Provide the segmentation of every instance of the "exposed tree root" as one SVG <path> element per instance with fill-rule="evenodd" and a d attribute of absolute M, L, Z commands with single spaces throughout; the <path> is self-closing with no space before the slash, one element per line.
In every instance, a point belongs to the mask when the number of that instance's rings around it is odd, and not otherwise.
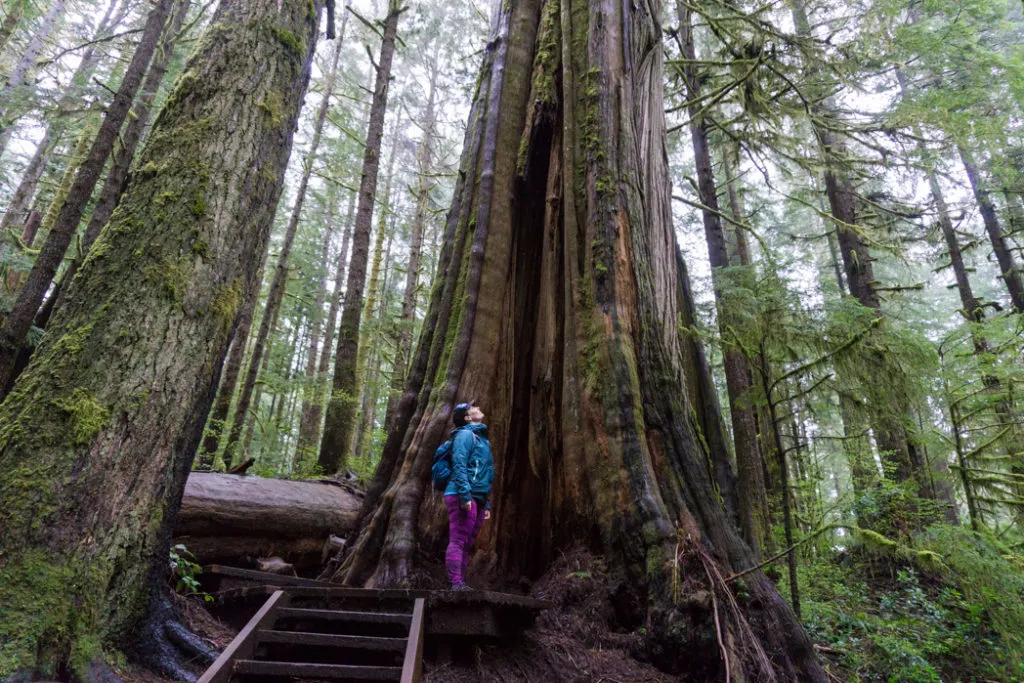
<path fill-rule="evenodd" d="M 191 668 L 210 664 L 218 655 L 198 637 L 186 629 L 181 623 L 181 615 L 175 610 L 167 594 L 162 594 L 154 600 L 153 607 L 136 641 L 135 646 L 129 653 L 133 660 L 159 674 L 176 680 L 194 682 L 197 677 Z M 160 588 L 162 593 L 167 589 Z"/>

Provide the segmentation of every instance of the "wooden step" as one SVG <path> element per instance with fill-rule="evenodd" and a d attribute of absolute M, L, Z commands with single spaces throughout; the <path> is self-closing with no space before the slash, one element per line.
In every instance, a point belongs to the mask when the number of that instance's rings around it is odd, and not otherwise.
<path fill-rule="evenodd" d="M 294 608 L 289 607 L 277 609 L 277 618 L 284 618 L 316 619 L 320 620 L 396 624 L 410 625 L 412 615 L 408 613 L 378 612 L 352 611 L 320 609 Z"/>
<path fill-rule="evenodd" d="M 262 630 L 257 633 L 257 641 L 261 643 L 277 643 L 346 648 L 380 651 L 395 651 L 400 652 L 406 649 L 407 638 L 376 637 L 349 635 L 340 635 L 294 631 Z"/>
<path fill-rule="evenodd" d="M 234 672 L 242 675 L 249 674 L 253 675 L 321 679 L 395 680 L 400 680 L 402 673 L 402 667 L 364 666 L 263 661 L 243 659 L 235 661 Z"/>

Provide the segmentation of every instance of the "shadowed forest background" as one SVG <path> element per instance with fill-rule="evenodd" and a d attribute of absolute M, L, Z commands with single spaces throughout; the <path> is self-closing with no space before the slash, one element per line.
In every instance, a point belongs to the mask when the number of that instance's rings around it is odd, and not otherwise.
<path fill-rule="evenodd" d="M 542 597 L 556 605 L 519 644 L 476 650 L 474 663 L 427 667 L 427 680 L 1024 681 L 1024 106 L 1024 3 L 1004 0 L 674 0 L 626 3 L 609 0 L 455 0 L 0 0 L 0 680 L 191 680 L 222 642 L 209 629 L 197 565 L 225 561 L 231 531 L 191 544 L 179 510 L 190 472 L 234 472 L 265 479 L 334 480 L 353 500 L 340 516 L 345 538 L 320 557 L 320 539 L 292 538 L 275 549 L 303 573 L 351 586 L 439 588 L 447 521 L 428 475 L 434 450 L 447 436 L 454 402 L 476 398 L 486 413 L 497 466 L 492 519 L 481 534 L 469 581 L 475 586 Z"/>

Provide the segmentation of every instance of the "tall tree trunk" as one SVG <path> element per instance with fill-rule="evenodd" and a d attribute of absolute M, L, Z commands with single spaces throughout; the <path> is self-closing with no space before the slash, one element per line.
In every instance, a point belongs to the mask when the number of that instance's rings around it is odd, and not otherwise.
<path fill-rule="evenodd" d="M 76 231 L 89 199 L 117 139 L 120 129 L 143 78 L 175 0 L 160 0 L 149 13 L 142 37 L 123 79 L 120 87 L 107 109 L 102 123 L 86 159 L 80 167 L 56 220 L 10 312 L 5 318 L 0 333 L 0 396 L 13 374 L 15 360 L 26 338 L 34 317 Z"/>
<path fill-rule="evenodd" d="M 323 284 L 323 277 L 327 270 L 330 256 L 330 248 L 333 235 L 336 207 L 332 193 L 328 202 L 325 235 L 322 250 L 320 267 L 317 273 L 317 289 L 310 321 L 311 329 L 308 354 L 306 354 L 304 376 L 305 380 L 302 387 L 302 402 L 300 424 L 300 436 L 294 460 L 296 464 L 316 453 L 303 442 L 303 436 L 310 428 L 311 414 L 313 403 L 318 400 L 317 370 L 324 313 L 323 309 L 327 292 Z"/>
<path fill-rule="evenodd" d="M 34 30 L 24 51 L 9 75 L 0 92 L 0 156 L 5 151 L 11 132 L 11 127 L 21 113 L 18 101 L 34 89 L 34 83 L 29 86 L 28 81 L 43 48 L 49 40 L 66 8 L 67 0 L 52 0 L 38 27 Z"/>
<path fill-rule="evenodd" d="M 268 339 L 282 302 L 287 284 L 290 256 L 308 190 L 309 182 L 316 163 L 326 118 L 336 81 L 337 71 L 343 42 L 345 22 L 343 22 L 341 37 L 337 39 L 327 80 L 315 121 L 309 150 L 303 164 L 303 170 L 292 211 L 287 227 L 269 291 L 266 306 L 254 344 L 248 369 L 235 410 L 236 418 L 232 425 L 224 455 L 225 464 L 232 461 L 245 421 L 239 418 L 248 414 L 264 354 L 269 354 Z"/>
<path fill-rule="evenodd" d="M 120 144 L 113 156 L 113 161 L 81 241 L 81 255 L 75 256 L 36 319 L 36 326 L 45 327 L 55 307 L 60 305 L 65 283 L 70 283 L 91 247 L 110 218 L 125 188 L 130 167 L 149 120 L 153 103 L 165 75 L 181 30 L 191 5 L 191 0 L 177 0 L 177 7 L 156 51 L 128 121 L 120 138 Z"/>
<path fill-rule="evenodd" d="M 873 271 L 872 259 L 865 240 L 858 231 L 857 195 L 852 181 L 844 171 L 843 165 L 847 152 L 845 143 L 828 128 L 812 118 L 811 124 L 823 154 L 825 187 L 831 215 L 834 222 L 848 288 L 851 295 L 878 317 L 884 317 Z M 871 420 L 879 450 L 888 466 L 887 471 L 899 482 L 916 481 L 921 497 L 934 498 L 929 482 L 928 472 L 919 450 L 911 442 L 907 429 L 909 418 L 899 410 L 891 410 L 887 407 L 878 406 L 873 410 Z M 811 26 L 801 0 L 791 0 L 792 15 L 797 34 L 806 40 L 812 40 Z M 890 373 L 897 384 L 907 381 L 880 352 L 873 357 L 881 372 Z M 811 107 L 815 117 L 836 118 L 827 97 Z M 815 74 L 815 67 L 805 65 L 805 70 Z"/>
<path fill-rule="evenodd" d="M 332 351 L 334 347 L 334 334 L 343 291 L 342 286 L 345 276 L 352 233 L 356 193 L 350 195 L 340 254 L 339 254 L 329 310 L 325 327 L 325 334 L 318 361 L 316 380 L 314 384 L 315 395 L 310 407 L 308 418 L 304 420 L 300 428 L 298 448 L 306 457 L 318 454 L 323 413 L 323 403 L 327 389 L 326 380 Z"/>
<path fill-rule="evenodd" d="M 719 577 L 754 566 L 753 554 L 730 523 L 709 470 L 709 454 L 697 432 L 699 421 L 687 395 L 685 338 L 678 326 L 687 289 L 677 265 L 665 142 L 660 4 L 512 0 L 496 5 L 495 31 L 486 51 L 444 239 L 436 283 L 407 384 L 375 478 L 387 480 L 344 558 L 338 578 L 350 584 L 393 585 L 409 579 L 417 549 L 445 536 L 440 518 L 420 514 L 434 450 L 450 428 L 451 408 L 457 397 L 476 397 L 487 414 L 497 473 L 492 500 L 495 519 L 478 541 L 483 563 L 504 576 L 538 576 L 561 549 L 583 542 L 624 577 L 624 600 L 639 607 L 624 621 L 645 627 L 649 653 L 657 663 L 700 680 L 722 680 L 726 666 L 736 680 L 826 681 L 806 635 L 771 583 L 756 569 L 744 577 L 751 599 L 720 614 L 724 631 L 745 634 L 743 651 L 724 638 L 727 664 L 714 646 L 714 608 L 671 580 L 674 569 L 717 593 L 730 590 Z M 673 601 L 673 586 L 687 606 L 681 611 Z"/>
<path fill-rule="evenodd" d="M 1022 282 L 1021 272 L 1005 239 L 996 209 L 986 183 L 982 178 L 972 154 L 964 145 L 958 143 L 958 151 L 967 175 L 995 255 L 1000 268 L 1000 276 L 1005 284 L 1015 310 L 1019 313 L 1024 311 L 1024 282 Z"/>
<path fill-rule="evenodd" d="M 140 658 L 154 660 L 169 649 L 160 597 L 165 590 L 168 550 L 186 479 L 202 430 L 243 295 L 260 276 L 257 266 L 265 250 L 310 69 L 318 17 L 303 0 L 225 0 L 219 6 L 187 69 L 194 77 L 180 80 L 150 134 L 137 174 L 109 228 L 101 235 L 29 366 L 0 407 L 0 515 L 0 602 L 6 609 L 0 631 L 4 647 L 0 678 L 17 680 L 23 674 L 66 679 L 71 670 L 84 681 L 107 678 L 88 665 L 102 666 L 100 646 L 129 647 Z M 171 677 L 188 674 L 161 659 Z"/>
<path fill-rule="evenodd" d="M 383 266 L 384 276 L 379 285 L 372 290 L 367 300 L 367 310 L 373 304 L 373 317 L 363 323 L 364 327 L 371 329 L 378 340 L 373 345 L 374 351 L 367 359 L 363 384 L 361 416 L 352 451 L 354 456 L 361 457 L 366 461 L 371 461 L 371 454 L 364 451 L 372 442 L 372 435 L 376 420 L 382 370 L 382 366 L 385 361 L 382 351 L 383 345 L 382 330 L 388 305 L 387 294 L 387 275 L 390 265 L 391 250 L 393 238 L 394 220 L 389 232 L 387 242 L 383 247 Z M 371 277 L 371 286 L 376 284 Z"/>
<path fill-rule="evenodd" d="M 23 227 L 19 240 L 19 245 L 27 249 L 32 247 L 42 221 L 42 215 L 38 212 L 30 212 L 29 216 Z M 25 273 L 22 271 L 8 270 L 7 276 L 4 283 L 8 291 L 12 292 L 16 291 L 21 286 Z"/>
<path fill-rule="evenodd" d="M 726 273 L 731 261 L 721 215 L 706 126 L 700 110 L 700 80 L 698 72 L 690 9 L 680 1 L 676 6 L 679 23 L 679 43 L 686 66 L 682 68 L 689 100 L 688 110 L 700 200 L 706 208 L 702 212 L 706 239 L 712 273 L 734 438 L 739 500 L 740 527 L 744 538 L 757 557 L 770 543 L 771 526 L 764 477 L 764 465 L 758 445 L 758 433 L 755 415 L 751 367 L 737 338 L 739 321 L 726 297 L 728 285 Z"/>
<path fill-rule="evenodd" d="M 240 402 L 236 405 L 231 434 L 235 433 L 236 425 L 244 425 L 245 434 L 242 440 L 242 451 L 246 456 L 249 452 L 259 418 L 262 397 L 263 383 L 256 383 L 254 388 L 252 388 L 251 401 L 245 412 L 239 412 Z M 266 377 L 268 370 L 270 358 L 270 348 L 267 348 L 255 377 Z M 232 452 L 234 448 L 230 440 L 226 446 L 222 458 L 226 469 L 230 469 L 233 459 Z M 270 329 L 270 340 L 278 335 L 278 315 L 280 311 L 279 306 L 271 322 Z M 250 358 L 249 373 L 251 371 L 254 359 Z"/>
<path fill-rule="evenodd" d="M 399 334 L 384 424 L 385 432 L 390 431 L 406 376 L 409 356 L 412 352 L 414 324 L 420 275 L 423 234 L 430 201 L 430 194 L 435 184 L 432 178 L 433 148 L 433 137 L 435 133 L 435 104 L 437 80 L 439 73 L 438 54 L 435 53 L 429 63 L 428 96 L 421 127 L 423 135 L 417 155 L 419 177 L 416 198 L 416 208 L 411 227 L 409 255 L 399 328 Z"/>
<path fill-rule="evenodd" d="M 359 350 L 359 324 L 362 311 L 368 253 L 379 166 L 379 160 L 390 77 L 399 17 L 404 10 L 397 0 L 389 0 L 388 13 L 383 24 L 383 33 L 369 122 L 352 244 L 352 256 L 349 264 L 345 296 L 338 336 L 334 376 L 318 461 L 324 472 L 330 474 L 338 471 L 344 466 L 354 427 L 356 403 L 358 399 L 356 369 Z"/>
<path fill-rule="evenodd" d="M 7 208 L 0 223 L 0 231 L 16 230 L 22 229 L 28 220 L 32 201 L 51 154 L 58 141 L 52 134 L 52 130 L 48 127 L 44 136 L 36 148 L 31 159 Z"/>
<path fill-rule="evenodd" d="M 384 187 L 379 204 L 378 225 L 374 246 L 366 295 L 359 332 L 359 353 L 357 358 L 356 379 L 356 396 L 361 399 L 362 409 L 356 414 L 354 428 L 352 432 L 352 445 L 349 452 L 357 456 L 361 455 L 362 436 L 368 411 L 367 402 L 368 398 L 365 379 L 369 372 L 377 376 L 376 367 L 371 371 L 371 357 L 375 358 L 378 364 L 381 360 L 380 353 L 371 353 L 369 348 L 375 337 L 379 338 L 380 318 L 377 314 L 377 304 L 380 288 L 381 267 L 386 255 L 390 255 L 391 235 L 388 226 L 391 215 L 391 192 L 394 167 L 400 142 L 401 108 L 396 115 L 393 130 L 395 135 L 389 156 L 385 178 Z"/>

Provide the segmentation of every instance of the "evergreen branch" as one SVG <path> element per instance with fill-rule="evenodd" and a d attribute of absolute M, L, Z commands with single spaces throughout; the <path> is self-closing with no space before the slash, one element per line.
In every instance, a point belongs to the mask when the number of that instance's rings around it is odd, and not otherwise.
<path fill-rule="evenodd" d="M 801 374 L 813 368 L 826 362 L 833 357 L 856 344 L 866 336 L 870 331 L 881 323 L 885 319 L 881 317 L 875 317 L 867 327 L 855 334 L 842 344 L 834 349 L 816 359 L 807 362 L 785 373 L 771 383 L 769 388 L 769 392 L 773 391 L 779 384 L 791 377 Z"/>
<path fill-rule="evenodd" d="M 37 63 L 37 68 L 44 68 L 58 61 L 66 55 L 73 52 L 95 45 L 111 41 L 125 36 L 144 32 L 142 28 L 128 30 L 92 40 L 62 50 L 52 57 L 48 58 Z"/>

